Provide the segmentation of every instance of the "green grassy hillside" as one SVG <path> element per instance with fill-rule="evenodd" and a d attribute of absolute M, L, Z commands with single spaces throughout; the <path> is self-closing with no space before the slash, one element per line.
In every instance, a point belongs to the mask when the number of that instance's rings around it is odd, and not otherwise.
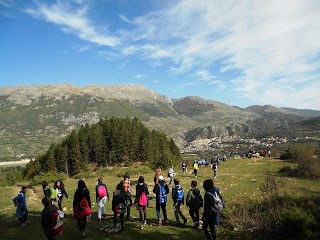
<path fill-rule="evenodd" d="M 230 219 L 230 209 L 238 203 L 253 201 L 262 202 L 265 196 L 259 189 L 264 180 L 263 175 L 268 171 L 274 174 L 276 180 L 282 182 L 283 186 L 280 190 L 280 195 L 289 195 L 293 197 L 305 196 L 306 197 L 320 197 L 320 182 L 316 180 L 311 180 L 281 176 L 278 172 L 283 166 L 292 166 L 294 163 L 274 159 L 262 158 L 260 159 L 244 160 L 228 159 L 226 164 L 219 166 L 218 174 L 215 183 L 221 190 L 226 203 L 226 207 L 222 213 L 221 224 L 218 231 L 218 239 L 266 239 L 266 235 L 254 235 L 249 231 L 237 231 L 231 223 L 235 219 Z M 183 206 L 182 210 L 189 220 L 185 227 L 178 228 L 173 226 L 174 220 L 172 201 L 170 196 L 167 207 L 170 224 L 167 226 L 156 226 L 155 200 L 150 193 L 150 206 L 147 210 L 147 216 L 149 224 L 142 230 L 138 229 L 138 213 L 133 207 L 131 211 L 135 219 L 125 223 L 125 228 L 124 233 L 120 234 L 115 233 L 109 234 L 98 230 L 105 225 L 112 223 L 111 201 L 107 203 L 107 208 L 108 218 L 101 223 L 97 219 L 97 208 L 95 203 L 93 206 L 93 213 L 87 227 L 87 239 L 149 239 L 156 240 L 183 239 L 188 240 L 201 239 L 205 239 L 203 232 L 199 230 L 192 229 L 192 221 L 188 214 L 187 207 Z M 12 187 L 1 187 L 0 210 L 0 219 L 2 223 L 0 226 L 0 239 L 12 240 L 21 239 L 35 240 L 44 239 L 40 224 L 40 212 L 42 211 L 41 200 L 43 196 L 41 186 L 35 186 L 35 191 L 29 190 L 27 194 L 28 206 L 31 223 L 25 227 L 20 227 L 15 215 L 15 209 L 12 202 L 12 198 L 19 192 L 19 186 Z M 152 192 L 154 172 L 151 170 L 146 170 L 145 166 L 134 165 L 129 168 L 123 169 L 115 169 L 108 174 L 103 176 L 110 192 L 114 191 L 117 183 L 122 179 L 122 174 L 126 171 L 131 172 L 132 185 L 135 186 L 137 180 L 139 175 L 139 171 L 143 172 L 150 191 Z M 77 184 L 77 179 L 69 179 L 65 181 L 66 189 L 71 198 L 63 200 L 63 204 L 67 209 L 64 224 L 64 228 L 63 239 L 80 239 L 80 235 L 75 221 L 72 216 L 72 200 Z M 183 175 L 177 165 L 175 170 L 186 193 L 189 188 L 191 180 L 197 180 L 203 195 L 204 192 L 202 186 L 203 181 L 213 175 L 209 168 L 200 168 L 198 178 L 194 178 L 189 169 L 187 174 Z M 84 180 L 87 184 L 92 198 L 94 199 L 95 193 L 94 191 L 98 176 L 98 172 L 93 172 L 89 173 L 83 173 Z M 189 161 L 196 159 L 196 156 L 188 156 Z M 163 174 L 166 176 L 166 169 Z M 25 182 L 19 184 L 29 184 Z"/>

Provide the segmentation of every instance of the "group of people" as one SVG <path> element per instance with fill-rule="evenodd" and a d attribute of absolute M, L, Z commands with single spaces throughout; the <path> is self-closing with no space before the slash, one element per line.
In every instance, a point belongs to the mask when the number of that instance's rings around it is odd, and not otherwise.
<path fill-rule="evenodd" d="M 199 211 L 201 207 L 204 207 L 202 219 L 203 223 L 202 228 L 208 240 L 216 239 L 217 227 L 219 224 L 219 213 L 224 206 L 224 202 L 218 187 L 215 187 L 213 179 L 204 180 L 203 187 L 205 191 L 204 198 L 202 198 L 200 189 L 197 186 L 197 181 L 193 180 L 191 182 L 191 187 L 188 191 L 187 196 L 185 201 L 184 191 L 180 183 L 179 179 L 175 178 L 173 179 L 174 185 L 172 188 L 172 200 L 174 209 L 175 225 L 178 226 L 183 225 L 187 223 L 187 219 L 181 211 L 181 206 L 185 204 L 189 209 L 189 214 L 193 221 L 194 228 L 198 228 L 200 225 L 200 216 Z M 169 193 L 169 187 L 166 183 L 160 169 L 158 169 L 154 178 L 155 185 L 153 189 L 156 199 L 156 211 L 159 225 L 165 224 L 169 223 L 166 209 L 167 205 L 167 196 Z M 168 175 L 172 172 L 173 166 L 168 170 Z M 160 211 L 161 209 L 163 214 L 163 220 Z M 172 181 L 170 176 L 170 182 Z M 180 221 L 180 217 L 183 222 Z"/>
<path fill-rule="evenodd" d="M 186 203 L 195 228 L 200 226 L 199 208 L 204 207 L 204 211 L 202 219 L 203 223 L 202 227 L 207 239 L 216 239 L 216 233 L 219 220 L 218 212 L 214 211 L 215 198 L 213 194 L 219 195 L 219 198 L 222 199 L 219 188 L 215 187 L 212 179 L 208 179 L 204 181 L 203 186 L 206 192 L 203 198 L 195 180 L 191 181 L 191 187 L 185 199 L 184 191 L 178 179 L 174 178 L 174 185 L 171 190 L 173 195 L 171 195 L 174 209 L 175 223 L 176 226 L 187 224 L 187 219 L 181 211 L 181 206 Z M 113 217 L 113 224 L 112 228 L 118 232 L 124 231 L 124 218 L 130 219 L 130 208 L 134 204 L 139 213 L 139 228 L 142 230 L 147 223 L 147 208 L 149 205 L 149 190 L 143 176 L 139 176 L 136 188 L 136 194 L 133 203 L 131 196 L 131 183 L 129 175 L 125 174 L 123 180 L 116 186 L 116 190 L 113 193 L 112 205 Z M 42 184 L 44 196 L 42 200 L 44 208 L 41 214 L 41 223 L 45 237 L 50 240 L 63 232 L 63 212 L 62 201 L 64 197 L 68 198 L 63 182 L 59 180 L 54 183 L 52 189 L 45 180 Z M 85 239 L 87 221 L 91 217 L 92 209 L 92 204 L 89 191 L 84 180 L 79 180 L 73 199 L 73 215 L 77 222 L 81 236 Z M 168 195 L 170 191 L 169 187 L 160 171 L 157 171 L 154 181 L 154 186 L 153 191 L 156 201 L 156 212 L 159 225 L 164 225 L 169 223 L 167 212 Z M 108 189 L 101 176 L 96 187 L 97 216 L 99 221 L 106 217 L 106 202 L 110 200 Z M 16 212 L 22 227 L 27 223 L 28 212 L 25 195 L 28 188 L 24 186 L 19 194 L 13 200 L 14 204 L 17 208 Z M 120 215 L 120 227 L 117 226 L 117 216 Z"/>

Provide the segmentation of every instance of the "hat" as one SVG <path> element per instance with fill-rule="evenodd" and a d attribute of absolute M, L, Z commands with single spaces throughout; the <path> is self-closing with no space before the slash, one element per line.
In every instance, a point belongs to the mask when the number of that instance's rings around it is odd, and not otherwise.
<path fill-rule="evenodd" d="M 160 182 L 162 180 L 164 180 L 163 176 L 161 174 L 159 177 Z"/>

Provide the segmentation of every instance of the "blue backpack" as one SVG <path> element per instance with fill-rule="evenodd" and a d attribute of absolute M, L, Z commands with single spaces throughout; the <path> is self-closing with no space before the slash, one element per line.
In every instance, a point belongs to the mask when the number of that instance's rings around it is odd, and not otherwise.
<path fill-rule="evenodd" d="M 176 201 L 182 201 L 184 196 L 184 192 L 181 186 L 179 186 L 174 189 L 176 189 L 175 198 Z"/>
<path fill-rule="evenodd" d="M 167 202 L 167 195 L 166 191 L 164 187 L 166 184 L 165 182 L 163 186 L 162 187 L 160 183 L 158 183 L 158 184 L 160 191 L 159 196 L 159 200 L 160 204 L 168 203 Z"/>

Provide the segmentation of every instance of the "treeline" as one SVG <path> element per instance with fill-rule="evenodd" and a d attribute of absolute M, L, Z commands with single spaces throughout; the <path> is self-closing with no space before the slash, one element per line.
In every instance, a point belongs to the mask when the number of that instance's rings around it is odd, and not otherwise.
<path fill-rule="evenodd" d="M 102 119 L 96 124 L 82 126 L 78 131 L 74 130 L 60 143 L 52 144 L 47 152 L 39 157 L 27 164 L 24 172 L 25 176 L 30 179 L 34 176 L 43 172 L 62 172 L 67 173 L 72 176 L 87 168 L 89 163 L 97 164 L 99 166 L 112 166 L 120 163 L 137 162 L 144 162 L 149 164 L 153 168 L 157 167 L 166 168 L 181 158 L 179 149 L 171 138 L 169 141 L 165 134 L 154 130 L 150 130 L 143 125 L 141 121 L 136 118 L 119 118 L 114 117 L 107 119 Z"/>

